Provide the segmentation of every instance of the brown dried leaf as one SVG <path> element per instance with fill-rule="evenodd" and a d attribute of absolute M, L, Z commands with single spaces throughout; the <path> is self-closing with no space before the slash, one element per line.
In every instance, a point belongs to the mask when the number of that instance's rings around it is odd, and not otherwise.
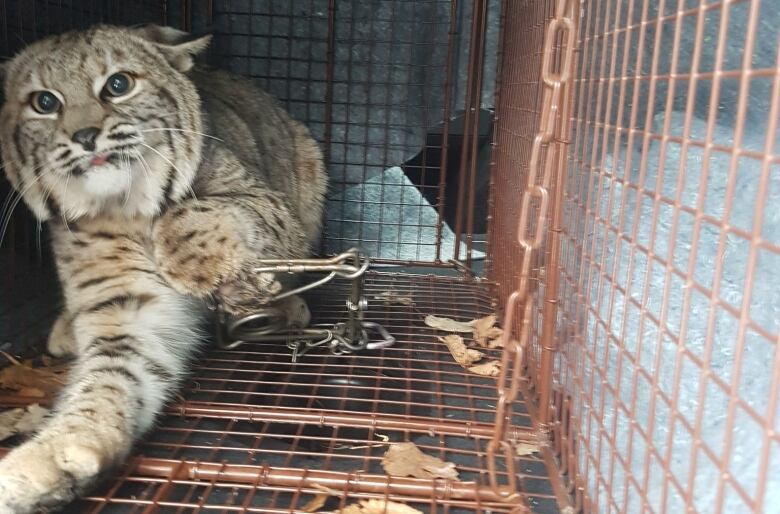
<path fill-rule="evenodd" d="M 0 441 L 4 440 L 16 434 L 18 431 L 16 427 L 19 421 L 25 413 L 25 409 L 21 408 L 14 408 L 0 413 Z"/>
<path fill-rule="evenodd" d="M 388 475 L 405 477 L 410 476 L 418 478 L 445 478 L 458 480 L 458 473 L 453 463 L 443 461 L 438 458 L 424 454 L 413 442 L 392 444 L 383 457 L 382 465 Z"/>
<path fill-rule="evenodd" d="M 490 349 L 503 348 L 503 338 L 500 336 L 496 338 L 489 341 L 488 342 L 486 347 Z"/>
<path fill-rule="evenodd" d="M 485 317 L 472 320 L 468 323 L 472 328 L 474 340 L 479 346 L 484 346 L 487 338 L 487 332 L 495 325 L 497 317 L 494 315 L 490 315 Z"/>
<path fill-rule="evenodd" d="M 432 315 L 428 315 L 425 319 L 425 324 L 430 327 L 449 332 L 472 333 L 474 328 L 468 323 L 459 322 L 449 318 L 439 317 Z"/>
<path fill-rule="evenodd" d="M 411 297 L 403 296 L 398 293 L 394 291 L 385 291 L 373 297 L 374 299 L 383 301 L 386 304 L 395 304 L 414 307 L 415 303 Z"/>
<path fill-rule="evenodd" d="M 496 360 L 491 360 L 484 363 L 469 367 L 468 370 L 476 374 L 486 376 L 497 377 L 500 373 L 500 361 Z"/>
<path fill-rule="evenodd" d="M 301 508 L 302 511 L 307 512 L 315 512 L 325 504 L 330 496 L 340 496 L 339 492 L 319 484 L 314 484 L 313 487 L 323 492 L 316 493 L 314 497 Z"/>
<path fill-rule="evenodd" d="M 50 411 L 36 403 L 27 406 L 26 410 L 20 419 L 16 422 L 16 428 L 18 432 L 23 434 L 33 432 L 38 429 L 49 412 Z"/>
<path fill-rule="evenodd" d="M 503 331 L 501 328 L 494 326 L 497 319 L 496 315 L 490 315 L 485 317 L 473 320 L 469 323 L 473 329 L 473 337 L 478 346 L 485 347 L 488 345 L 488 341 L 498 338 L 502 335 Z"/>
<path fill-rule="evenodd" d="M 540 449 L 538 444 L 531 443 L 527 442 L 517 442 L 514 444 L 515 448 L 516 455 L 521 457 L 537 453 Z"/>
<path fill-rule="evenodd" d="M 437 338 L 441 341 L 446 344 L 454 358 L 459 364 L 465 367 L 470 365 L 482 359 L 484 354 L 478 350 L 467 348 L 461 336 L 454 334 L 450 334 L 446 336 Z"/>
<path fill-rule="evenodd" d="M 39 406 L 38 404 L 32 404 L 25 408 L 14 408 L 0 413 L 0 441 L 4 440 L 19 433 L 28 433 L 34 431 L 40 425 L 48 410 Z"/>
<path fill-rule="evenodd" d="M 324 506 L 328 499 L 330 495 L 326 493 L 318 493 L 300 509 L 304 512 L 311 513 L 317 511 Z"/>
<path fill-rule="evenodd" d="M 18 391 L 26 389 L 29 391 L 33 389 L 39 390 L 45 392 L 44 396 L 52 394 L 59 390 L 65 384 L 57 374 L 63 370 L 48 367 L 34 368 L 27 363 L 22 363 L 7 354 L 4 354 L 12 363 L 0 371 L 0 388 L 8 389 Z"/>
<path fill-rule="evenodd" d="M 350 505 L 339 511 L 338 514 L 422 514 L 422 512 L 405 504 L 381 499 L 361 500 L 358 504 Z"/>
<path fill-rule="evenodd" d="M 46 392 L 36 387 L 22 387 L 18 392 L 19 396 L 25 396 L 30 397 L 43 398 L 46 396 Z"/>

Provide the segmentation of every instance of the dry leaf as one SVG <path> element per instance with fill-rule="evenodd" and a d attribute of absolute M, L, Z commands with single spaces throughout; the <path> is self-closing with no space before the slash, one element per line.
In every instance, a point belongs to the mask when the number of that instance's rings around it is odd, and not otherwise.
<path fill-rule="evenodd" d="M 536 444 L 525 442 L 517 442 L 514 444 L 515 448 L 516 455 L 521 457 L 533 454 L 539 452 L 539 446 Z"/>
<path fill-rule="evenodd" d="M 22 363 L 15 359 L 9 355 L 4 353 L 4 355 L 12 363 L 0 371 L 0 388 L 8 389 L 17 391 L 28 390 L 26 391 L 38 390 L 44 392 L 44 396 L 52 394 L 59 390 L 65 384 L 57 374 L 63 370 L 48 367 L 38 368 L 34 368 L 27 363 Z"/>
<path fill-rule="evenodd" d="M 497 317 L 494 315 L 490 315 L 482 318 L 472 320 L 469 324 L 472 328 L 474 340 L 481 346 L 485 345 L 487 338 L 487 334 L 495 325 Z"/>
<path fill-rule="evenodd" d="M 492 360 L 473 366 L 469 367 L 468 370 L 476 374 L 493 377 L 497 377 L 500 373 L 500 362 L 497 360 Z"/>
<path fill-rule="evenodd" d="M 46 392 L 36 387 L 22 387 L 18 392 L 19 396 L 24 396 L 31 397 L 42 398 L 46 396 Z"/>
<path fill-rule="evenodd" d="M 446 344 L 455 360 L 462 366 L 468 366 L 482 359 L 484 354 L 478 350 L 467 348 L 461 336 L 454 334 L 450 334 L 444 337 L 439 337 L 438 339 Z"/>
<path fill-rule="evenodd" d="M 438 458 L 424 454 L 413 442 L 392 444 L 383 457 L 382 465 L 388 475 L 405 477 L 410 476 L 418 478 L 445 478 L 458 480 L 458 473 L 453 463 L 443 461 Z"/>
<path fill-rule="evenodd" d="M 18 432 L 16 426 L 18 422 L 25 413 L 25 409 L 21 408 L 14 408 L 0 413 L 0 441 L 4 440 L 14 435 Z"/>
<path fill-rule="evenodd" d="M 358 504 L 350 505 L 339 511 L 338 514 L 422 514 L 422 512 L 405 504 L 391 501 L 377 499 L 361 500 Z"/>
<path fill-rule="evenodd" d="M 385 291 L 374 297 L 374 299 L 382 301 L 387 304 L 395 304 L 407 306 L 414 306 L 415 304 L 411 297 L 399 295 L 396 291 Z"/>
<path fill-rule="evenodd" d="M 311 513 L 317 511 L 324 506 L 328 499 L 330 495 L 326 493 L 318 493 L 300 509 L 304 512 Z"/>
<path fill-rule="evenodd" d="M 16 426 L 17 431 L 24 434 L 36 431 L 38 429 L 49 412 L 50 411 L 36 403 L 27 406 L 25 411 L 21 418 L 17 421 Z"/>
<path fill-rule="evenodd" d="M 478 345 L 483 347 L 487 346 L 489 340 L 493 340 L 500 337 L 503 331 L 501 328 L 494 326 L 497 319 L 496 315 L 490 315 L 485 317 L 473 320 L 469 324 L 473 329 L 473 336 L 475 341 Z"/>
<path fill-rule="evenodd" d="M 486 347 L 490 349 L 503 348 L 503 338 L 500 336 L 496 338 L 489 341 L 488 342 Z"/>
<path fill-rule="evenodd" d="M 301 508 L 302 511 L 307 512 L 315 512 L 324 506 L 330 496 L 340 496 L 339 492 L 319 484 L 314 484 L 313 487 L 322 491 L 323 492 L 318 493 L 308 502 Z"/>
<path fill-rule="evenodd" d="M 39 406 L 38 404 L 32 404 L 25 408 L 17 408 L 8 410 L 0 413 L 0 441 L 4 440 L 14 435 L 21 433 L 28 433 L 36 430 L 41 423 L 46 414 L 48 414 L 48 410 Z"/>
<path fill-rule="evenodd" d="M 444 331 L 451 332 L 469 333 L 473 332 L 473 327 L 468 323 L 459 322 L 448 318 L 439 317 L 432 315 L 428 315 L 425 319 L 425 324 L 430 327 L 439 329 Z"/>

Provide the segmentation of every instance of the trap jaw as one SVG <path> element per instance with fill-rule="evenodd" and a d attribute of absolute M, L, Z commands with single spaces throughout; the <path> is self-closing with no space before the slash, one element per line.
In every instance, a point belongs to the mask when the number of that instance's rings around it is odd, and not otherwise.
<path fill-rule="evenodd" d="M 395 340 L 382 325 L 362 319 L 368 303 L 364 296 L 364 275 L 369 266 L 369 259 L 354 248 L 334 257 L 322 259 L 261 259 L 253 271 L 257 273 L 291 274 L 320 273 L 325 275 L 311 282 L 283 292 L 273 297 L 267 306 L 243 317 L 235 317 L 227 313 L 216 299 L 210 298 L 209 309 L 216 311 L 216 324 L 217 344 L 222 349 L 232 349 L 246 342 L 284 342 L 292 351 L 292 362 L 297 362 L 298 358 L 314 347 L 327 347 L 333 355 L 348 354 L 365 349 L 372 350 L 393 346 Z M 284 299 L 322 286 L 337 277 L 350 280 L 350 293 L 346 302 L 347 314 L 345 321 L 333 324 L 318 324 L 305 328 L 291 327 L 285 312 L 272 304 Z"/>

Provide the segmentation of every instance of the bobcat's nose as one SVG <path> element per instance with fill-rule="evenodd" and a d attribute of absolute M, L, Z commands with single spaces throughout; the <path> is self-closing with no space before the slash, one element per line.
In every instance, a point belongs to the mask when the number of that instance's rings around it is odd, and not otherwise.
<path fill-rule="evenodd" d="M 81 144 L 84 149 L 88 151 L 94 151 L 96 147 L 95 145 L 95 141 L 100 131 L 100 129 L 96 127 L 86 127 L 88 128 L 83 128 L 75 132 L 72 136 L 72 141 Z"/>

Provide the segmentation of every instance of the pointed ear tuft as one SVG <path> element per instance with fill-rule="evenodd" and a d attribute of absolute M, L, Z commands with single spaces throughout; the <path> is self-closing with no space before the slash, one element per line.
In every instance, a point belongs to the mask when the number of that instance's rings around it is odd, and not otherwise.
<path fill-rule="evenodd" d="M 130 29 L 132 33 L 153 43 L 168 45 L 175 45 L 184 41 L 190 38 L 189 33 L 171 27 L 152 24 L 144 24 L 135 26 Z"/>
<path fill-rule="evenodd" d="M 132 29 L 133 33 L 153 43 L 175 69 L 184 72 L 188 71 L 194 66 L 194 57 L 206 49 L 212 38 L 211 34 L 193 39 L 191 34 L 169 27 L 154 25 L 145 25 Z"/>
<path fill-rule="evenodd" d="M 175 69 L 182 72 L 188 72 L 194 65 L 194 57 L 207 48 L 212 38 L 210 34 L 197 39 L 174 45 L 162 45 L 158 44 L 157 47 L 163 54 Z"/>

